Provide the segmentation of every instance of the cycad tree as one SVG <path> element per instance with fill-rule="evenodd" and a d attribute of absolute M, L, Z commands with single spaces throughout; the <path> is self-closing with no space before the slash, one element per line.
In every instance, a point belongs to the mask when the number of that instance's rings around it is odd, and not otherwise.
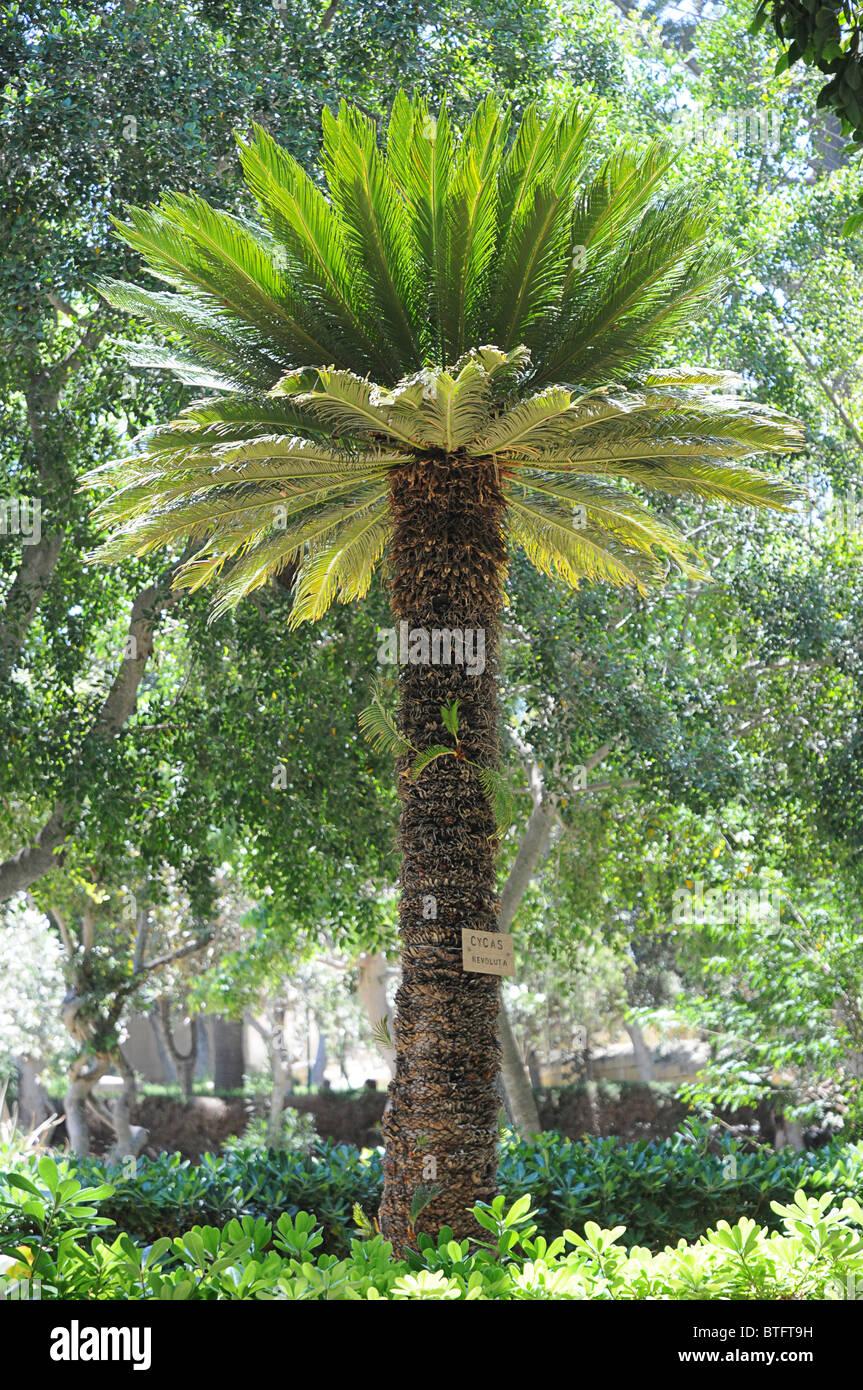
<path fill-rule="evenodd" d="M 332 602 L 362 597 L 378 564 L 384 565 L 396 628 L 406 623 L 410 659 L 398 667 L 400 700 L 395 725 L 377 702 L 366 723 L 399 757 L 402 975 L 395 1029 L 397 1068 L 385 1121 L 386 1181 L 379 1225 L 399 1251 L 422 1229 L 475 1230 L 468 1210 L 496 1191 L 498 977 L 463 970 L 461 930 L 496 931 L 494 772 L 497 759 L 496 654 L 509 540 L 550 577 L 646 587 L 675 567 L 689 576 L 704 572 L 682 534 L 644 502 L 688 495 L 762 507 L 788 506 L 793 490 L 740 461 L 755 452 L 793 448 L 796 428 L 773 409 L 738 398 L 734 377 L 668 365 L 668 344 L 720 296 L 727 267 L 698 198 L 662 188 L 668 160 L 659 148 L 595 150 L 590 113 L 567 105 L 545 119 L 529 108 L 516 129 L 491 98 L 480 106 L 461 137 L 420 99 L 398 98 L 381 147 L 374 123 L 354 108 L 323 116 L 323 183 L 310 176 L 260 128 L 239 150 L 259 212 L 255 221 L 214 209 L 195 195 L 168 194 L 152 210 L 133 209 L 120 232 L 169 290 L 108 283 L 106 298 L 184 341 L 182 350 L 157 345 L 132 360 L 171 370 L 209 394 L 139 442 L 138 451 L 91 476 L 109 491 L 99 512 L 112 531 L 98 558 L 115 560 L 191 540 L 197 547 L 177 580 L 192 589 L 214 582 L 217 614 L 275 576 L 295 575 L 291 624 L 319 618 Z M 484 662 L 458 663 L 458 635 L 484 638 Z"/>

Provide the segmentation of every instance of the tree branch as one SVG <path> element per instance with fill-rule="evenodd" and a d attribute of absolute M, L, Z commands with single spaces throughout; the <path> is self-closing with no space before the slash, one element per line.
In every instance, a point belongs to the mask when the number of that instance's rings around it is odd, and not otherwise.
<path fill-rule="evenodd" d="M 796 350 L 823 393 L 831 403 L 845 428 L 851 434 L 859 448 L 863 450 L 863 436 L 858 428 L 833 390 L 818 369 L 814 361 L 808 354 L 793 332 L 787 329 L 779 329 Z"/>
<path fill-rule="evenodd" d="M 141 967 L 136 976 L 134 987 L 139 983 L 140 979 L 178 959 L 185 957 L 198 951 L 210 944 L 213 936 L 212 932 L 208 932 L 205 936 L 174 951 L 155 958 Z"/>
<path fill-rule="evenodd" d="M 63 528 L 52 534 L 43 534 L 37 544 L 23 546 L 21 564 L 7 595 L 0 618 L 0 668 L 8 671 L 21 648 L 55 569 L 65 534 Z"/>
<path fill-rule="evenodd" d="M 110 689 L 85 738 L 84 747 L 114 738 L 136 709 L 138 690 L 153 649 L 154 636 L 159 617 L 176 599 L 169 586 L 175 570 L 173 565 L 158 583 L 147 587 L 134 599 L 128 630 L 132 654 L 121 663 Z M 58 864 L 56 853 L 74 832 L 78 808 L 69 801 L 60 801 L 31 844 L 23 848 L 0 865 L 0 901 L 24 890 Z"/>

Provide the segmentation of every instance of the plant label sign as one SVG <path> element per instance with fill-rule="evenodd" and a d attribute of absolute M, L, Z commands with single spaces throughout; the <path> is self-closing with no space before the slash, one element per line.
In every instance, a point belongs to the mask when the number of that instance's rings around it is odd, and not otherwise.
<path fill-rule="evenodd" d="M 472 972 L 511 976 L 515 974 L 513 939 L 512 934 L 476 931 L 472 929 L 462 929 L 463 970 Z"/>

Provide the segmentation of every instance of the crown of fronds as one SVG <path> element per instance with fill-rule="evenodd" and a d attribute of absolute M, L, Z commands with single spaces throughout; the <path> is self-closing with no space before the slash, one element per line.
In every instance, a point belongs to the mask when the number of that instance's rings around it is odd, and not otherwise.
<path fill-rule="evenodd" d="M 728 269 L 703 210 L 690 194 L 660 189 L 669 158 L 658 145 L 641 152 L 624 145 L 602 160 L 592 146 L 592 113 L 571 103 L 544 120 L 530 107 L 513 134 L 509 115 L 488 98 L 459 138 L 443 110 L 434 118 L 423 100 L 397 97 L 382 150 L 373 121 L 349 106 L 323 116 L 325 192 L 262 128 L 240 147 L 245 176 L 261 210 L 258 224 L 218 210 L 193 195 L 166 194 L 154 209 L 132 209 L 120 232 L 169 291 L 107 281 L 101 287 L 108 301 L 149 321 L 182 346 L 130 346 L 132 363 L 171 370 L 182 380 L 215 393 L 137 442 L 137 451 L 90 474 L 88 482 L 109 492 L 97 512 L 112 533 L 95 558 L 114 560 L 192 538 L 200 544 L 178 579 L 191 588 L 218 581 L 217 614 L 291 564 L 298 568 L 292 622 L 319 617 L 335 598 L 347 602 L 365 593 L 390 536 L 389 472 L 418 456 L 494 461 L 505 484 L 509 533 L 540 569 L 574 584 L 585 577 L 644 587 L 674 562 L 687 574 L 704 575 L 696 555 L 677 530 L 639 500 L 645 491 L 778 508 L 794 501 L 794 489 L 740 461 L 755 452 L 793 449 L 800 440 L 794 423 L 766 406 L 738 399 L 736 377 L 708 370 L 654 370 L 661 348 L 720 295 Z"/>

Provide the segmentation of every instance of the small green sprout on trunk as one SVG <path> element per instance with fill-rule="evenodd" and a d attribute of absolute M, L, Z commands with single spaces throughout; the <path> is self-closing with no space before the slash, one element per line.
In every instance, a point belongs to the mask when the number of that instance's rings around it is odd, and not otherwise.
<path fill-rule="evenodd" d="M 482 766 L 466 756 L 459 735 L 459 700 L 440 707 L 441 720 L 453 740 L 452 746 L 437 744 L 420 751 L 399 732 L 393 714 L 385 707 L 383 693 L 379 683 L 375 682 L 372 691 L 372 702 L 359 715 L 358 722 L 366 738 L 377 751 L 387 752 L 394 756 L 414 756 L 407 775 L 414 781 L 436 760 L 442 757 L 455 757 L 475 770 L 484 794 L 491 804 L 497 824 L 496 838 L 502 837 L 514 819 L 514 801 L 506 779 L 494 769 Z"/>

